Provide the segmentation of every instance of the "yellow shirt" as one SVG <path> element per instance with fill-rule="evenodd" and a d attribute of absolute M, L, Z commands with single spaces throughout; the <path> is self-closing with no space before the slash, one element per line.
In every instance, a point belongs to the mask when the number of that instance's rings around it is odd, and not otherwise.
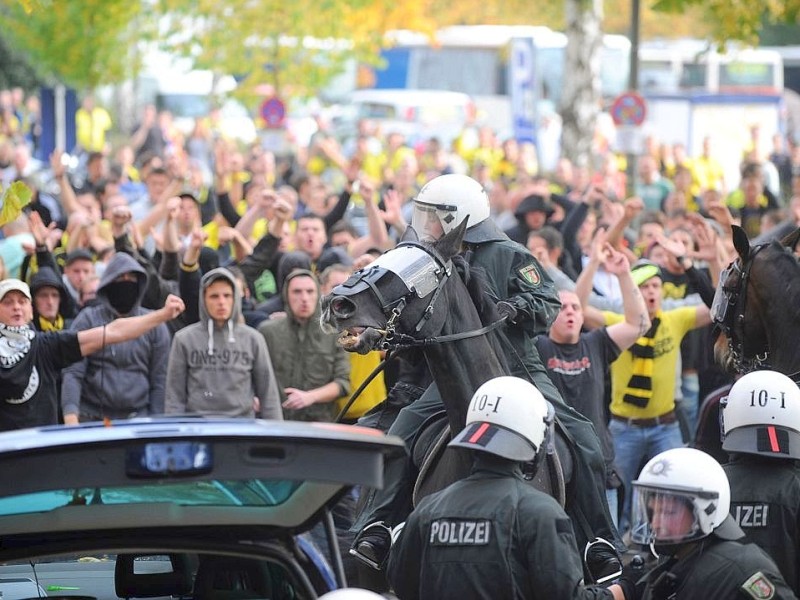
<path fill-rule="evenodd" d="M 676 374 L 681 342 L 686 333 L 695 328 L 697 307 L 683 307 L 662 312 L 660 316 L 661 320 L 654 339 L 654 349 L 655 353 L 652 380 L 653 394 L 646 407 L 641 408 L 623 401 L 623 396 L 632 374 L 633 354 L 628 350 L 622 352 L 617 360 L 611 363 L 612 399 L 610 409 L 612 414 L 625 418 L 653 418 L 667 413 L 674 409 L 675 388 Z M 607 326 L 624 321 L 624 315 L 604 311 L 605 325 Z"/>
<path fill-rule="evenodd" d="M 387 393 L 383 371 L 378 374 L 362 392 L 348 410 L 345 417 L 349 419 L 354 419 L 360 417 L 378 404 L 386 399 Z M 351 370 L 350 374 L 351 392 L 355 392 L 382 360 L 380 353 L 374 350 L 365 355 L 350 353 Z M 337 399 L 337 408 L 340 412 L 349 399 L 350 396 Z"/>
<path fill-rule="evenodd" d="M 690 191 L 695 195 L 699 195 L 704 189 L 721 189 L 724 179 L 724 171 L 720 162 L 714 158 L 701 156 L 694 158 L 691 162 L 691 169 L 693 177 L 693 185 Z"/>
<path fill-rule="evenodd" d="M 106 132 L 111 129 L 112 125 L 111 119 L 107 111 L 101 107 L 95 107 L 91 113 L 82 108 L 78 109 L 75 116 L 76 122 L 76 137 L 79 145 L 88 152 L 100 152 L 104 149 Z"/>

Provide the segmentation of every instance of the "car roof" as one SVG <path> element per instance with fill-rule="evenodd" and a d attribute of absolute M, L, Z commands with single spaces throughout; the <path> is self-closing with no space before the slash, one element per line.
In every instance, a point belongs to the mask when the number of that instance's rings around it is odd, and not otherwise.
<path fill-rule="evenodd" d="M 383 483 L 383 455 L 405 451 L 401 440 L 370 429 L 347 425 L 240 419 L 166 418 L 113 421 L 108 427 L 101 424 L 23 430 L 0 434 L 0 471 L 4 473 L 4 485 L 0 487 L 0 543 L 16 535 L 27 536 L 152 527 L 266 527 L 293 534 L 311 527 L 324 506 L 331 504 L 352 484 L 379 488 Z"/>
<path fill-rule="evenodd" d="M 402 89 L 371 89 L 357 90 L 351 93 L 349 101 L 354 103 L 365 102 L 384 102 L 401 105 L 407 105 L 428 104 L 433 102 L 446 103 L 466 104 L 471 102 L 470 96 L 466 93 L 444 90 L 414 90 Z"/>

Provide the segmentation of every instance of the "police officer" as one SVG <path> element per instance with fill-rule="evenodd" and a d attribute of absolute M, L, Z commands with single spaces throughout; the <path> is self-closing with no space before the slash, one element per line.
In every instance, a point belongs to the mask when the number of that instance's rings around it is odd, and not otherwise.
<path fill-rule="evenodd" d="M 473 394 L 467 414 L 467 427 L 448 445 L 474 450 L 475 462 L 470 476 L 424 498 L 410 515 L 405 525 L 397 528 L 388 564 L 388 578 L 400 600 L 423 599 L 525 599 L 612 598 L 619 600 L 626 597 L 620 585 L 586 587 L 582 585 L 583 570 L 570 520 L 555 500 L 524 481 L 522 465 L 531 461 L 536 466 L 547 451 L 553 420 L 553 407 L 532 384 L 520 378 L 505 376 L 488 380 Z"/>
<path fill-rule="evenodd" d="M 479 182 L 465 175 L 449 174 L 434 178 L 422 188 L 414 202 L 412 226 L 422 240 L 435 241 L 467 220 L 468 226 L 464 236 L 464 255 L 471 266 L 478 265 L 484 269 L 488 277 L 490 290 L 501 314 L 508 315 L 508 326 L 502 331 L 507 339 L 502 343 L 511 374 L 531 380 L 555 409 L 559 425 L 575 449 L 573 480 L 578 482 L 566 509 L 576 526 L 576 535 L 581 548 L 596 536 L 611 540 L 619 550 L 624 549 L 609 512 L 605 492 L 605 467 L 600 441 L 591 423 L 564 402 L 549 378 L 533 341 L 536 335 L 545 334 L 559 312 L 561 304 L 552 282 L 528 250 L 508 238 L 491 219 L 488 195 Z M 386 464 L 386 487 L 371 494 L 353 529 L 359 532 L 350 553 L 377 569 L 383 564 L 389 548 L 388 528 L 405 520 L 410 508 L 408 463 L 400 458 Z M 428 387 L 421 397 L 403 409 L 389 430 L 390 434 L 401 436 L 410 446 L 421 424 L 429 417 L 444 409 L 435 384 Z"/>
<path fill-rule="evenodd" d="M 704 452 L 690 448 L 676 448 L 658 454 L 647 463 L 633 485 L 633 501 L 631 538 L 633 542 L 650 546 L 659 558 L 658 563 L 637 585 L 643 589 L 637 597 L 647 600 L 678 599 L 727 600 L 733 598 L 775 599 L 796 598 L 774 562 L 763 550 L 754 544 L 743 542 L 744 534 L 729 513 L 730 503 L 730 488 L 725 472 L 716 460 Z"/>
<path fill-rule="evenodd" d="M 765 550 L 775 561 L 784 577 L 796 594 L 800 593 L 800 574 L 797 569 L 800 558 L 800 467 L 797 461 L 800 457 L 800 388 L 785 374 L 764 370 L 746 374 L 735 382 L 721 408 L 723 431 L 723 449 L 730 453 L 731 461 L 724 468 L 731 485 L 731 515 L 751 540 Z"/>

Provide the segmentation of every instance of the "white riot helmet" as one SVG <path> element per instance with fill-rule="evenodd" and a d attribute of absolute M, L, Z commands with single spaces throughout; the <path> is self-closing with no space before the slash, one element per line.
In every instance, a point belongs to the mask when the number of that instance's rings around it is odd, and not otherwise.
<path fill-rule="evenodd" d="M 735 382 L 728 395 L 721 403 L 720 414 L 723 439 L 723 449 L 730 452 L 739 452 L 763 455 L 771 457 L 800 459 L 800 388 L 786 375 L 773 371 L 763 370 L 748 373 Z"/>
<path fill-rule="evenodd" d="M 549 432 L 554 418 L 554 409 L 534 385 L 524 379 L 508 376 L 502 376 L 487 381 L 476 390 L 469 405 L 465 429 L 451 441 L 449 445 L 490 453 L 511 460 L 523 462 L 532 461 L 550 438 Z"/>
<path fill-rule="evenodd" d="M 681 447 L 662 452 L 646 463 L 637 480 L 633 481 L 633 495 L 631 539 L 636 543 L 644 545 L 667 546 L 680 544 L 700 539 L 709 535 L 723 523 L 728 516 L 730 505 L 730 486 L 726 475 L 720 464 L 711 456 L 699 450 Z"/>
<path fill-rule="evenodd" d="M 422 240 L 435 240 L 454 229 L 465 219 L 468 219 L 467 228 L 475 226 L 490 216 L 489 196 L 479 182 L 465 175 L 457 174 L 447 174 L 436 177 L 424 185 L 415 199 L 411 225 Z"/>

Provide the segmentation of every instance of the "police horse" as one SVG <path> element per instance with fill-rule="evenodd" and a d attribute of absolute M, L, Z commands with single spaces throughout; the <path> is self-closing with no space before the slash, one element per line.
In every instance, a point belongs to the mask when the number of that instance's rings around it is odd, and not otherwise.
<path fill-rule="evenodd" d="M 483 383 L 494 377 L 507 374 L 508 370 L 491 333 L 503 323 L 484 289 L 482 273 L 473 272 L 458 253 L 467 221 L 434 244 L 424 244 L 415 240 L 402 242 L 365 269 L 355 274 L 323 300 L 323 324 L 340 332 L 339 344 L 347 350 L 364 353 L 376 349 L 395 351 L 418 349 L 422 352 L 445 405 L 445 417 L 427 424 L 411 451 L 419 473 L 414 490 L 414 502 L 466 476 L 471 468 L 470 452 L 446 447 L 452 433 L 458 433 L 465 427 L 467 410 L 473 392 Z M 534 485 L 564 505 L 571 467 L 568 446 L 558 443 L 561 452 L 549 452 L 533 480 Z"/>
<path fill-rule="evenodd" d="M 733 225 L 733 241 L 738 257 L 721 273 L 712 307 L 711 314 L 718 336 L 714 346 L 715 360 L 733 374 L 742 374 L 761 369 L 771 369 L 787 375 L 796 382 L 800 381 L 800 354 L 797 350 L 797 342 L 800 337 L 800 265 L 794 251 L 800 237 L 800 228 L 783 238 L 752 246 L 744 230 Z M 725 388 L 704 400 L 700 411 L 698 438 L 702 440 L 701 445 L 711 443 L 715 445 L 701 448 L 715 455 L 722 454 L 719 439 L 719 400 L 728 393 Z"/>
<path fill-rule="evenodd" d="M 451 432 L 457 433 L 464 429 L 469 402 L 474 391 L 489 379 L 509 373 L 493 331 L 503 324 L 485 290 L 481 270 L 471 270 L 459 253 L 466 221 L 432 245 L 405 240 L 363 270 L 358 272 L 323 299 L 322 325 L 340 332 L 340 344 L 349 351 L 366 352 L 375 349 L 395 351 L 405 348 L 421 348 L 446 409 L 446 429 L 437 435 L 420 434 L 411 451 L 419 471 L 414 492 L 414 502 L 468 475 L 472 463 L 470 455 L 462 450 L 447 447 Z M 592 485 L 591 481 L 578 482 L 572 475 L 577 468 L 575 443 L 561 425 L 557 415 L 554 440 L 531 481 L 532 485 L 554 497 L 572 517 L 579 549 L 599 535 L 622 547 L 606 509 L 593 507 L 592 519 L 605 513 L 606 522 L 588 521 L 584 506 L 576 498 L 578 485 Z M 422 439 L 434 439 L 431 444 L 422 444 Z"/>

